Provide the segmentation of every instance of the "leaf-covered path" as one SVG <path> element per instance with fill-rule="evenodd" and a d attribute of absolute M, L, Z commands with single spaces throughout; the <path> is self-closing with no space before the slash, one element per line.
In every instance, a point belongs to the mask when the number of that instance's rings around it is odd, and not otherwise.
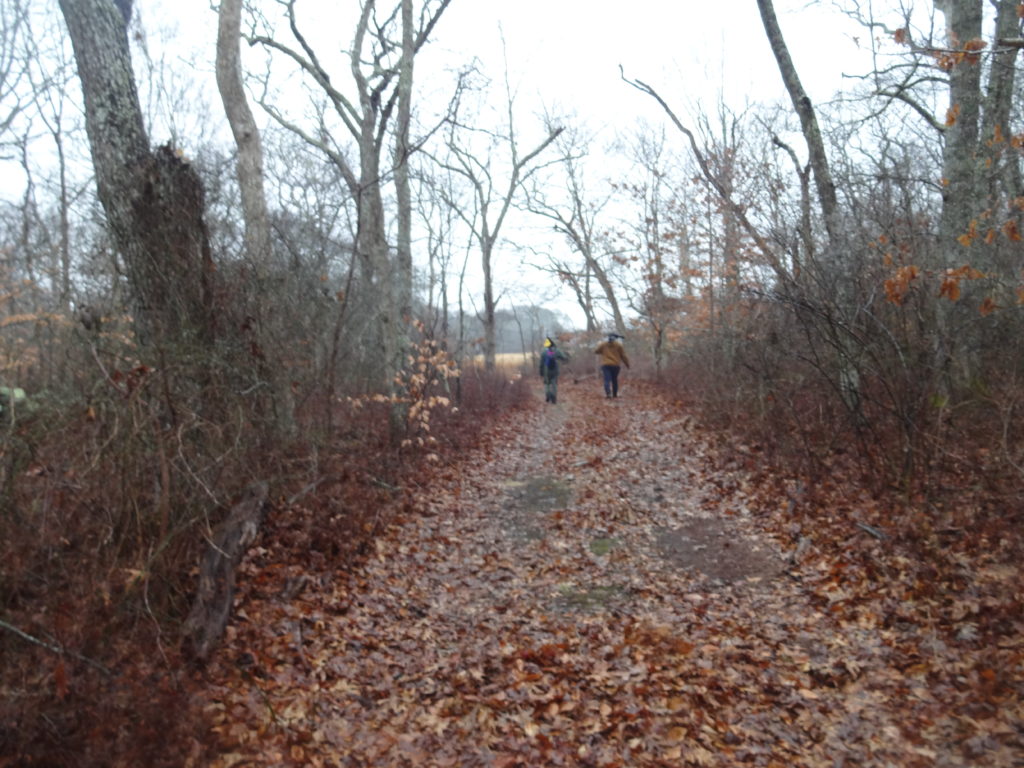
<path fill-rule="evenodd" d="M 769 533 L 762 516 L 747 509 L 744 477 L 719 470 L 713 451 L 680 410 L 639 387 L 627 386 L 620 400 L 606 401 L 596 386 L 565 383 L 559 405 L 536 404 L 495 428 L 482 447 L 445 466 L 417 493 L 416 510 L 376 540 L 376 550 L 351 573 L 333 572 L 308 563 L 281 564 L 267 548 L 250 556 L 228 644 L 210 671 L 206 708 L 219 765 L 432 766 L 962 766 L 966 738 L 923 672 L 909 666 L 880 610 L 832 610 L 845 596 L 786 563 L 791 543 Z M 979 747 L 983 765 L 1012 765 L 1019 710 L 997 719 L 991 743 Z M 942 662 L 943 645 L 936 639 L 933 659 Z"/>

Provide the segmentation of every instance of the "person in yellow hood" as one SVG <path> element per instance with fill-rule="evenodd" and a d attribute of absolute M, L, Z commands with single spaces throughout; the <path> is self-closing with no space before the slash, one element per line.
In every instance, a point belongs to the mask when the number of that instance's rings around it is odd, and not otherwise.
<path fill-rule="evenodd" d="M 545 393 L 546 403 L 557 403 L 557 386 L 559 371 L 559 361 L 569 362 L 568 356 L 560 350 L 551 338 L 547 337 L 544 342 L 544 348 L 541 353 L 539 373 L 545 383 Z"/>
<path fill-rule="evenodd" d="M 600 360 L 603 377 L 603 382 L 606 398 L 616 398 L 618 394 L 618 377 L 621 366 L 625 365 L 629 369 L 630 364 L 621 341 L 623 337 L 616 333 L 609 333 L 606 341 L 601 342 L 593 352 L 601 356 Z"/>

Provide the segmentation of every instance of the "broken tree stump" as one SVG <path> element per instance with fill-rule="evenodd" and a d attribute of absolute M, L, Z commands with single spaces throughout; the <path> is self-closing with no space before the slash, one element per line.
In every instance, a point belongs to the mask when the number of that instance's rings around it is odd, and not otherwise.
<path fill-rule="evenodd" d="M 227 517 L 216 529 L 201 560 L 198 587 L 194 601 L 183 628 L 184 637 L 194 657 L 204 662 L 220 640 L 229 619 L 233 600 L 236 570 L 245 552 L 255 539 L 266 514 L 268 503 L 268 488 L 266 483 L 257 483 L 248 488 L 241 499 L 233 506 Z"/>

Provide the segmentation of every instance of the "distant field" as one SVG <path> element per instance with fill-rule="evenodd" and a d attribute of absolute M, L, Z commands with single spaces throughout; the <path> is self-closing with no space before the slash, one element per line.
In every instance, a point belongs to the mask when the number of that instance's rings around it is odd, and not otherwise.
<path fill-rule="evenodd" d="M 495 356 L 497 366 L 504 368 L 513 368 L 517 369 L 527 364 L 531 364 L 531 356 L 529 353 L 525 354 L 521 353 L 502 353 Z M 481 353 L 474 358 L 474 364 L 483 368 L 484 362 L 484 357 Z"/>

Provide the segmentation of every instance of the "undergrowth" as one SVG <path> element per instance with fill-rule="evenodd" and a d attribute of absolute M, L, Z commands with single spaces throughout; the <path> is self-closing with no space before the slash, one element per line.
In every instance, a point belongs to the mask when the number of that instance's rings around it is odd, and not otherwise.
<path fill-rule="evenodd" d="M 106 372 L 78 397 L 41 405 L 5 428 L 2 437 L 0 533 L 0 764 L 22 766 L 175 766 L 198 748 L 201 713 L 193 711 L 189 691 L 203 679 L 184 651 L 178 629 L 190 605 L 199 555 L 212 529 L 247 485 L 258 479 L 270 481 L 271 510 L 261 536 L 274 538 L 296 557 L 347 568 L 392 514 L 401 513 L 405 491 L 432 463 L 471 445 L 489 421 L 527 398 L 526 386 L 497 373 L 423 378 L 407 434 L 396 434 L 386 400 L 335 398 L 329 418 L 322 405 L 300 411 L 297 438 L 268 441 L 258 405 L 205 389 L 175 403 L 174 420 L 168 420 L 163 375 L 140 366 Z M 209 401 L 225 403 L 222 419 L 210 419 Z M 335 425 L 331 435 L 321 436 L 325 423 Z"/>

